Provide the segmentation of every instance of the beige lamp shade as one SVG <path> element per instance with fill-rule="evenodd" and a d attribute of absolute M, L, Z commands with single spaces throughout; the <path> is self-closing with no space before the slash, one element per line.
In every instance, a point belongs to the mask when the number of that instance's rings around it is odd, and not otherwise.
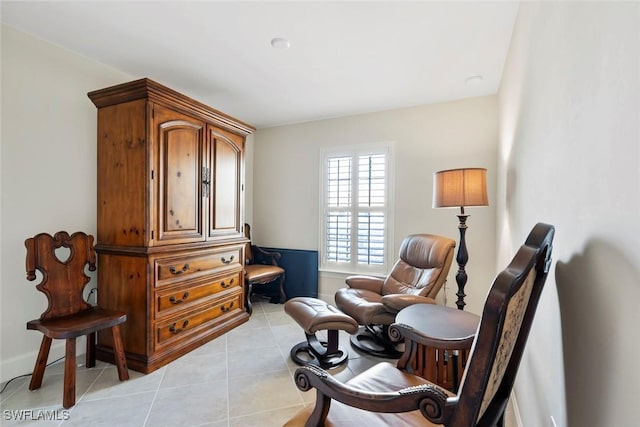
<path fill-rule="evenodd" d="M 486 169 L 482 168 L 465 168 L 459 169 L 444 170 L 434 173 L 433 208 L 447 207 L 488 206 L 488 201 L 486 181 Z"/>

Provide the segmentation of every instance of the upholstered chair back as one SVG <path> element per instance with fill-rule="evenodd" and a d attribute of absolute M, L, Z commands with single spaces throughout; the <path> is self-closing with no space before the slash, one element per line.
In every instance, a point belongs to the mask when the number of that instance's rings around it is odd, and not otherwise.
<path fill-rule="evenodd" d="M 416 234 L 407 236 L 403 241 L 399 251 L 399 258 L 385 280 L 382 290 L 382 295 L 397 294 L 408 294 L 424 296 L 434 298 L 446 280 L 454 253 L 455 241 L 445 237 L 429 234 Z"/>
<path fill-rule="evenodd" d="M 253 256 L 251 240 L 251 236 L 250 225 L 246 223 L 244 225 L 244 235 L 248 240 L 246 244 L 245 245 L 245 264 L 252 264 L 253 262 Z"/>

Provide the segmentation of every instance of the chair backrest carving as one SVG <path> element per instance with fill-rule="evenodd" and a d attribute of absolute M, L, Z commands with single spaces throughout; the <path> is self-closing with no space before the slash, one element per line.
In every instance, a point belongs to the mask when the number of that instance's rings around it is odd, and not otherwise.
<path fill-rule="evenodd" d="M 496 277 L 488 294 L 479 326 L 459 392 L 459 406 L 453 414 L 452 425 L 494 425 L 509 397 L 543 287 L 549 268 L 554 231 L 553 227 L 545 224 L 537 224 L 524 244 L 518 251 L 508 267 Z"/>
<path fill-rule="evenodd" d="M 91 305 L 86 302 L 83 297 L 83 290 L 91 278 L 84 273 L 87 265 L 90 271 L 96 271 L 96 260 L 93 245 L 93 237 L 82 232 L 76 232 L 70 236 L 66 231 L 61 231 L 52 236 L 46 233 L 42 233 L 26 240 L 25 245 L 27 249 L 26 264 L 27 278 L 30 282 L 36 280 L 36 269 L 42 274 L 42 280 L 35 288 L 44 293 L 48 300 L 48 309 L 41 315 L 40 319 L 54 318 L 74 314 L 91 308 Z M 69 257 L 65 260 L 59 260 L 55 253 L 58 248 L 69 248 Z"/>
<path fill-rule="evenodd" d="M 383 295 L 394 294 L 412 294 L 434 298 L 437 293 L 446 280 L 451 264 L 455 247 L 455 241 L 445 237 L 429 234 L 415 234 L 407 236 L 403 241 L 399 251 L 399 257 L 385 281 L 382 292 Z"/>

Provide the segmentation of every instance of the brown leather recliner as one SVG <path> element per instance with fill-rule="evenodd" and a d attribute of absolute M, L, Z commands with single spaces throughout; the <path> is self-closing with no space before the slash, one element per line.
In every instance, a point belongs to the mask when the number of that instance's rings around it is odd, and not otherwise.
<path fill-rule="evenodd" d="M 445 282 L 452 262 L 456 241 L 445 237 L 431 234 L 414 234 L 406 237 L 400 246 L 399 257 L 386 279 L 369 276 L 351 276 L 346 279 L 347 288 L 340 289 L 335 295 L 335 301 L 338 308 L 356 320 L 363 327 L 359 333 L 351 337 L 352 344 L 362 351 L 381 357 L 398 358 L 401 354 L 388 337 L 388 327 L 394 322 L 396 313 L 407 306 L 418 303 L 435 303 L 435 297 Z"/>

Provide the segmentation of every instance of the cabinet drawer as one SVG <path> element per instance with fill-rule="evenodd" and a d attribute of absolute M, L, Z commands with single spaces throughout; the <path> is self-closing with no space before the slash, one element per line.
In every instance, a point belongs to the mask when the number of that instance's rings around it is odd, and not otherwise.
<path fill-rule="evenodd" d="M 155 263 L 156 275 L 156 286 L 160 286 L 187 278 L 196 277 L 215 273 L 215 269 L 226 268 L 232 268 L 240 266 L 241 258 L 241 248 L 231 248 L 224 251 L 212 252 L 203 253 L 203 254 L 178 257 L 156 259 Z"/>
<path fill-rule="evenodd" d="M 235 312 L 242 310 L 242 294 L 239 293 L 218 303 L 204 307 L 199 310 L 195 310 L 189 313 L 175 317 L 170 320 L 156 323 L 156 345 L 164 345 L 196 332 L 200 327 L 221 317 L 227 315 L 231 315 Z"/>
<path fill-rule="evenodd" d="M 198 303 L 202 303 L 215 295 L 224 291 L 229 291 L 241 287 L 241 271 L 237 271 L 233 273 L 191 283 L 190 285 L 177 287 L 156 292 L 156 315 L 161 316 L 179 309 L 184 309 Z"/>

